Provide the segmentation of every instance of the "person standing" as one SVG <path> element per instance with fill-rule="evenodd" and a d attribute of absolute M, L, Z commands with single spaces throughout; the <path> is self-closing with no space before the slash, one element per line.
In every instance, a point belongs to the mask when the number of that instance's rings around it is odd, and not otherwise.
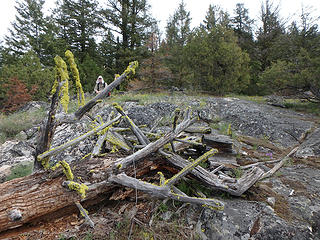
<path fill-rule="evenodd" d="M 104 81 L 102 76 L 99 76 L 96 81 L 96 84 L 94 90 L 96 94 L 98 94 L 102 91 L 107 87 L 107 85 Z"/>

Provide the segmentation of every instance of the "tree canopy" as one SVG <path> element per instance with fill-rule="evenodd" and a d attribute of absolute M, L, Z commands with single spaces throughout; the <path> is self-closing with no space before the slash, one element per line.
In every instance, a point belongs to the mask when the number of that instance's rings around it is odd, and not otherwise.
<path fill-rule="evenodd" d="M 28 91 L 33 91 L 32 100 L 46 99 L 54 77 L 53 60 L 56 55 L 63 56 L 66 50 L 71 50 L 74 54 L 85 92 L 92 92 L 97 76 L 102 75 L 107 82 L 111 82 L 116 74 L 122 71 L 130 61 L 135 60 L 142 62 L 136 81 L 142 81 L 146 87 L 175 87 L 200 91 L 221 95 L 228 93 L 261 94 L 270 94 L 287 89 L 294 93 L 309 91 L 320 100 L 320 59 L 320 36 L 316 18 L 312 17 L 312 8 L 301 8 L 300 19 L 289 23 L 283 20 L 280 7 L 270 0 L 264 0 L 261 4 L 259 19 L 250 19 L 249 10 L 243 3 L 237 3 L 232 13 L 225 11 L 218 5 L 209 5 L 207 12 L 203 17 L 203 22 L 193 29 L 191 25 L 191 14 L 183 0 L 172 11 L 163 34 L 151 12 L 148 0 L 106 0 L 104 6 L 98 0 L 57 0 L 54 9 L 44 13 L 45 0 L 16 0 L 16 16 L 0 47 L 0 101 L 8 101 L 8 88 L 4 87 L 14 79 L 21 82 Z M 126 88 L 129 83 L 123 83 L 121 88 Z"/>

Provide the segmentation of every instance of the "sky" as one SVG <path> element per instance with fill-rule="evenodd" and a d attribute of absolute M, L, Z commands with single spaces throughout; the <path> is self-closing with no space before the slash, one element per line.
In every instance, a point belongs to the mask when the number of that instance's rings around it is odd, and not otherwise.
<path fill-rule="evenodd" d="M 213 4 L 221 6 L 223 10 L 227 11 L 232 15 L 237 3 L 244 3 L 244 6 L 249 9 L 249 14 L 251 18 L 256 19 L 258 18 L 261 7 L 261 0 L 188 0 L 184 0 L 187 10 L 190 11 L 192 20 L 192 27 L 196 27 L 202 22 L 210 4 Z M 307 8 L 312 6 L 314 18 L 320 16 L 320 0 L 274 0 L 273 2 L 280 5 L 280 16 L 290 22 L 299 17 L 302 7 Z M 151 6 L 151 14 L 158 20 L 161 31 L 164 32 L 167 21 L 170 15 L 172 15 L 177 8 L 181 0 L 147 0 Z M 15 0 L 0 0 L 0 40 L 8 33 L 8 29 L 15 18 L 16 11 L 14 7 L 15 5 Z M 56 0 L 46 0 L 45 8 L 49 13 L 48 9 L 53 8 Z M 97 0 L 103 4 L 107 1 L 105 0 Z M 318 25 L 320 25 L 320 21 L 318 21 Z"/>

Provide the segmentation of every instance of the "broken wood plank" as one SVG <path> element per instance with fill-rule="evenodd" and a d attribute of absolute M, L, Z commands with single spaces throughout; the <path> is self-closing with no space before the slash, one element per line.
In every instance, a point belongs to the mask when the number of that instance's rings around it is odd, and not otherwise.
<path fill-rule="evenodd" d="M 186 129 L 184 131 L 188 133 L 194 133 L 209 134 L 213 131 L 212 130 L 210 127 L 202 126 L 191 126 Z"/>
<path fill-rule="evenodd" d="M 110 130 L 110 131 L 107 132 L 106 137 L 106 141 L 107 141 L 112 144 L 126 151 L 127 152 L 129 152 L 131 149 L 125 141 L 123 137 L 119 134 Z"/>
<path fill-rule="evenodd" d="M 207 186 L 215 190 L 221 190 L 235 196 L 240 196 L 256 182 L 262 176 L 263 172 L 260 168 L 255 167 L 250 170 L 243 175 L 240 179 L 237 179 L 235 183 L 225 183 L 214 174 L 212 174 L 208 171 L 200 166 L 198 166 L 190 172 L 194 176 Z M 176 154 L 164 152 L 163 150 L 158 151 L 167 158 L 170 163 L 177 167 L 182 168 L 186 167 L 189 163 L 189 161 Z"/>
<path fill-rule="evenodd" d="M 236 156 L 234 154 L 226 153 L 219 153 L 214 156 L 215 157 L 211 157 L 208 159 L 209 165 L 210 163 L 210 168 L 214 168 L 221 165 L 222 164 L 228 166 L 228 165 L 232 167 L 232 166 L 237 167 L 239 167 L 239 165 L 237 162 Z"/>
<path fill-rule="evenodd" d="M 232 146 L 233 148 L 233 143 L 232 139 L 228 136 L 222 135 L 203 135 L 202 139 L 202 143 L 208 146 L 214 148 L 216 148 L 220 151 L 218 152 L 232 153 L 233 151 Z"/>

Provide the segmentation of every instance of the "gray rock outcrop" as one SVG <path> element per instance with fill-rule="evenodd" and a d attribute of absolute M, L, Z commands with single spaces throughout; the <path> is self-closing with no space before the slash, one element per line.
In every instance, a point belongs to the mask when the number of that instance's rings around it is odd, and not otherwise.
<path fill-rule="evenodd" d="M 314 122 L 305 119 L 305 114 L 301 114 L 287 109 L 281 109 L 268 105 L 255 103 L 250 101 L 235 99 L 237 98 L 208 98 L 208 107 L 214 111 L 225 121 L 232 124 L 233 128 L 241 132 L 242 134 L 258 138 L 264 138 L 284 148 L 291 147 L 299 143 L 299 141 L 303 140 L 307 133 L 315 126 Z"/>
<path fill-rule="evenodd" d="M 296 154 L 295 154 L 297 157 L 304 158 L 320 156 L 320 128 L 317 128 L 300 146 Z"/>

